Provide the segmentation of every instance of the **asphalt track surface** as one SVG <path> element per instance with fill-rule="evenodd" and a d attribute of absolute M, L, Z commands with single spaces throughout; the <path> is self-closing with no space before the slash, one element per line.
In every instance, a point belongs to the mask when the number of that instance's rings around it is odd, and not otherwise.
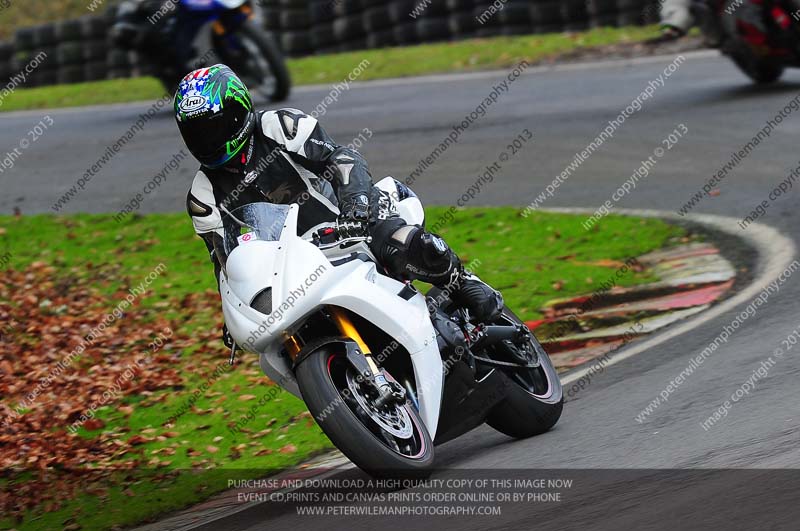
<path fill-rule="evenodd" d="M 610 367 L 565 407 L 561 421 L 550 433 L 525 441 L 513 441 L 485 426 L 437 449 L 438 478 L 459 477 L 459 470 L 572 469 L 579 484 L 569 504 L 518 504 L 501 516 L 460 518 L 305 517 L 300 520 L 292 511 L 270 511 L 260 505 L 210 525 L 206 529 L 371 529 L 384 528 L 497 529 L 668 529 L 731 528 L 796 529 L 800 472 L 739 473 L 698 482 L 679 472 L 672 482 L 662 474 L 635 481 L 621 472 L 585 472 L 604 469 L 800 469 L 798 383 L 800 346 L 788 351 L 726 417 L 706 431 L 700 425 L 730 397 L 800 324 L 800 277 L 790 279 L 642 424 L 634 419 L 741 311 L 746 303 L 654 348 Z M 754 87 L 726 59 L 691 55 L 662 88 L 562 185 L 544 207 L 597 207 L 612 194 L 679 123 L 690 130 L 618 206 L 675 211 L 800 90 L 800 71 L 789 71 L 782 82 L 771 87 Z M 453 204 L 524 128 L 532 130 L 536 142 L 506 163 L 501 173 L 469 204 L 523 206 L 532 200 L 673 59 L 665 58 L 636 64 L 617 63 L 594 67 L 538 71 L 522 77 L 413 186 L 426 203 Z M 375 176 L 389 174 L 404 178 L 506 75 L 499 72 L 484 75 L 359 85 L 344 94 L 320 119 L 334 138 L 345 144 L 367 126 L 374 134 L 362 149 Z M 52 212 L 51 206 L 103 152 L 110 141 L 124 133 L 149 104 L 12 114 L 0 116 L 0 145 L 15 147 L 24 133 L 48 113 L 55 123 L 1 178 L 4 183 L 0 212 Z M 170 114 L 161 114 L 65 207 L 65 212 L 116 212 L 182 147 Z M 792 114 L 720 185 L 721 195 L 704 198 L 695 211 L 742 218 L 797 166 L 800 113 Z M 188 163 L 145 201 L 141 212 L 181 210 L 194 169 Z M 796 242 L 800 236 L 797 191 L 792 190 L 772 204 L 763 220 Z M 298 90 L 288 105 L 311 110 L 329 92 L 329 87 Z M 737 259 L 753 261 L 752 251 L 733 244 L 730 250 Z M 358 471 L 347 471 L 346 477 L 360 477 Z"/>

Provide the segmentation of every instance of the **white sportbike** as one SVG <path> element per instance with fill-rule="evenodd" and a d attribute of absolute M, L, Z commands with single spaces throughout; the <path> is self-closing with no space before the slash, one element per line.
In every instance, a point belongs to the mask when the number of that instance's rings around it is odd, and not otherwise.
<path fill-rule="evenodd" d="M 369 237 L 346 224 L 318 225 L 300 237 L 297 233 L 299 206 L 252 203 L 223 214 L 222 236 L 214 246 L 221 263 L 220 288 L 225 323 L 236 344 L 259 355 L 261 368 L 276 383 L 303 400 L 326 435 L 354 464 L 375 477 L 426 477 L 434 464 L 434 447 L 485 423 L 510 436 L 524 438 L 543 433 L 555 425 L 561 415 L 563 400 L 561 382 L 546 352 L 521 320 L 506 308 L 499 319 L 490 323 L 476 323 L 467 310 L 455 306 L 444 291 L 434 288 L 424 295 L 411 284 L 387 277 L 368 248 Z M 424 225 L 424 211 L 418 198 L 405 189 L 401 201 L 395 179 L 387 177 L 377 184 L 392 196 L 399 215 L 409 224 Z"/>

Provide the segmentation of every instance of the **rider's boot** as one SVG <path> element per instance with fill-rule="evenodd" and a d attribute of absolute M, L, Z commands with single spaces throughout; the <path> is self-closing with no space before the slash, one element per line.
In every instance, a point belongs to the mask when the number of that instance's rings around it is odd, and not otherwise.
<path fill-rule="evenodd" d="M 468 271 L 460 269 L 456 282 L 442 288 L 450 293 L 450 298 L 457 305 L 468 310 L 471 317 L 480 322 L 490 323 L 498 319 L 502 314 L 504 303 L 502 295 L 480 279 L 480 278 Z"/>

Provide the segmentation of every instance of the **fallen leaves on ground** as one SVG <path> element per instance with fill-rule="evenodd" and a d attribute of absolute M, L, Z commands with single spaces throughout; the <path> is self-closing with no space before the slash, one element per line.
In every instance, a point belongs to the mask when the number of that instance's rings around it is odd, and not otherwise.
<path fill-rule="evenodd" d="M 287 454 L 290 453 L 294 453 L 297 451 L 297 447 L 292 444 L 288 444 L 279 449 L 280 454 L 281 453 Z"/>
<path fill-rule="evenodd" d="M 177 431 L 145 430 L 138 434 L 123 433 L 127 428 L 108 429 L 104 421 L 95 417 L 93 410 L 108 406 L 126 417 L 135 410 L 123 401 L 128 396 L 152 397 L 153 392 L 183 386 L 188 375 L 208 367 L 180 363 L 179 351 L 198 342 L 210 342 L 219 332 L 215 330 L 199 338 L 179 335 L 182 323 L 169 321 L 156 309 L 142 308 L 128 290 L 120 290 L 109 298 L 92 287 L 112 274 L 97 267 L 88 278 L 59 277 L 55 268 L 37 261 L 24 271 L 7 270 L 0 291 L 0 320 L 12 331 L 0 337 L 0 397 L 0 465 L 9 481 L 0 491 L 0 504 L 3 514 L 19 517 L 27 509 L 37 507 L 49 509 L 85 490 L 87 478 L 99 485 L 101 475 L 118 473 L 120 468 L 133 469 L 147 463 L 139 447 L 147 442 L 179 436 Z M 172 305 L 188 309 L 218 304 L 212 295 L 195 293 Z M 221 344 L 210 351 L 209 360 L 218 362 L 223 354 Z M 103 430 L 87 437 L 74 433 L 70 426 L 90 431 Z M 136 286 L 142 279 L 124 279 L 122 285 Z M 163 467 L 171 462 L 154 459 L 152 466 Z M 151 343 L 159 336 L 166 337 L 159 347 Z M 88 476 L 83 474 L 88 467 L 96 468 Z M 15 482 L 15 474 L 27 479 Z"/>

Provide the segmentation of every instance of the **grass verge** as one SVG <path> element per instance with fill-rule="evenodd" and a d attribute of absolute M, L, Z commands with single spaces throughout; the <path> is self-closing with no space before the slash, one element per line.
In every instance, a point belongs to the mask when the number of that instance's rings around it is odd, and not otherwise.
<path fill-rule="evenodd" d="M 245 479 L 294 465 L 331 446 L 298 399 L 278 390 L 261 374 L 253 355 L 244 355 L 235 370 L 216 370 L 227 357 L 219 340 L 220 311 L 205 250 L 183 214 L 137 216 L 118 224 L 108 215 L 0 217 L 0 253 L 10 265 L 8 291 L 0 290 L 0 315 L 17 328 L 0 340 L 5 353 L 0 359 L 0 370 L 14 372 L 0 390 L 3 417 L 39 378 L 23 365 L 30 356 L 55 348 L 49 364 L 60 358 L 72 338 L 79 326 L 68 323 L 69 307 L 58 309 L 65 300 L 102 314 L 112 308 L 122 294 L 161 262 L 166 268 L 121 320 L 133 328 L 101 339 L 110 349 L 87 354 L 59 379 L 85 378 L 86 392 L 67 393 L 54 384 L 47 401 L 39 400 L 10 424 L 0 426 L 0 459 L 6 469 L 33 462 L 27 446 L 48 434 L 64 446 L 48 452 L 48 469 L 80 462 L 81 469 L 92 469 L 99 477 L 82 476 L 79 490 L 45 499 L 17 513 L 22 519 L 0 518 L 0 527 L 20 529 L 102 529 L 133 524 L 191 504 L 227 487 L 228 479 Z M 580 216 L 536 212 L 524 219 L 517 208 L 461 209 L 441 233 L 467 262 L 479 261 L 474 271 L 503 291 L 508 304 L 525 319 L 538 317 L 537 308 L 548 299 L 590 292 L 594 284 L 614 275 L 623 260 L 663 247 L 686 236 L 683 230 L 658 220 L 608 216 L 591 231 L 583 231 Z M 83 425 L 74 435 L 64 431 L 71 416 L 60 411 L 85 411 L 101 389 L 91 387 L 103 371 L 113 371 L 147 344 L 129 339 L 130 330 L 140 327 L 150 330 L 168 326 L 174 333 L 151 363 L 164 366 L 171 376 L 143 391 L 122 392 L 97 410 L 93 423 Z M 13 496 L 42 495 L 31 484 L 58 490 L 60 484 L 42 472 L 32 469 L 0 479 L 5 515 L 11 514 Z M 618 284 L 631 285 L 652 280 L 646 272 L 630 271 Z M 77 446 L 88 450 L 71 463 L 59 461 Z M 438 207 L 427 209 L 428 219 L 438 219 L 447 209 Z M 236 420 L 252 416 L 239 432 L 228 429 Z M 195 396 L 190 409 L 171 423 L 164 424 L 187 404 Z"/>
<path fill-rule="evenodd" d="M 360 64 L 364 65 L 359 81 L 413 76 L 438 73 L 466 72 L 480 70 L 507 68 L 524 61 L 534 64 L 553 59 L 561 55 L 606 45 L 640 42 L 658 34 L 654 25 L 645 27 L 597 28 L 585 32 L 499 37 L 420 45 L 305 57 L 287 61 L 295 85 L 321 84 L 341 82 Z M 134 78 L 24 89 L 20 88 L 4 100 L 0 111 L 52 108 L 117 103 L 158 99 L 163 96 L 163 88 L 155 78 Z"/>

